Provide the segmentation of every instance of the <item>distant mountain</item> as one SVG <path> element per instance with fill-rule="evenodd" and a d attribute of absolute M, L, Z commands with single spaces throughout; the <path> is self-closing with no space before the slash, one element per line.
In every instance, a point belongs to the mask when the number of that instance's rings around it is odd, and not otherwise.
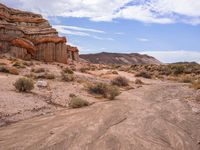
<path fill-rule="evenodd" d="M 144 55 L 136 53 L 125 54 L 121 53 L 115 53 L 101 52 L 103 53 L 91 54 L 86 54 L 80 55 L 81 58 L 89 62 L 97 64 L 130 64 L 161 64 L 161 62 L 153 57 L 149 56 L 144 54 Z"/>

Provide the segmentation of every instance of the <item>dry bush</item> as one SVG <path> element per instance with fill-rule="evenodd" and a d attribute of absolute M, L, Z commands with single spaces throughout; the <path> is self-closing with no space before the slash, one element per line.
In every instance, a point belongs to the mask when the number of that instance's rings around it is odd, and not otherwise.
<path fill-rule="evenodd" d="M 33 79 L 36 79 L 38 77 L 33 73 L 32 72 L 23 76 L 25 76 L 25 77 Z"/>
<path fill-rule="evenodd" d="M 79 97 L 74 96 L 74 98 L 73 96 L 69 104 L 69 107 L 74 108 L 79 108 L 84 107 L 89 105 L 89 102 Z"/>
<path fill-rule="evenodd" d="M 182 77 L 180 81 L 184 83 L 192 83 L 192 81 L 191 77 L 185 76 L 183 77 Z"/>
<path fill-rule="evenodd" d="M 199 88 L 200 90 L 200 79 L 198 79 L 198 80 L 193 82 L 192 87 L 198 90 Z"/>
<path fill-rule="evenodd" d="M 0 66 L 0 72 L 7 73 L 9 73 L 9 71 L 8 67 L 4 66 Z"/>
<path fill-rule="evenodd" d="M 0 66 L 0 72 L 7 73 L 15 75 L 19 75 L 19 72 L 16 68 L 4 66 Z"/>
<path fill-rule="evenodd" d="M 185 73 L 184 72 L 184 66 L 182 65 L 173 65 L 171 68 L 174 75 L 177 75 Z"/>
<path fill-rule="evenodd" d="M 9 67 L 11 68 L 8 68 L 9 73 L 15 75 L 19 75 L 19 71 L 15 68 L 13 67 Z"/>
<path fill-rule="evenodd" d="M 29 92 L 34 88 L 34 84 L 32 80 L 28 78 L 26 78 L 22 77 L 24 78 L 19 78 L 14 84 L 15 88 L 20 92 Z"/>
<path fill-rule="evenodd" d="M 121 86 L 128 86 L 129 84 L 129 82 L 127 78 L 120 76 L 119 76 L 115 78 L 111 81 L 112 85 Z"/>
<path fill-rule="evenodd" d="M 105 98 L 109 98 L 110 100 L 114 100 L 116 96 L 118 96 L 120 93 L 119 88 L 115 86 L 108 85 L 104 83 L 98 83 L 94 84 L 90 84 L 88 87 L 88 91 L 93 94 L 96 94 L 101 95 Z"/>
<path fill-rule="evenodd" d="M 135 82 L 135 84 L 141 84 L 139 85 L 144 84 L 140 79 L 136 79 Z"/>
<path fill-rule="evenodd" d="M 55 79 L 55 75 L 52 73 L 45 73 L 45 79 L 49 79 L 50 80 Z"/>
<path fill-rule="evenodd" d="M 70 74 L 74 74 L 73 70 L 69 68 L 66 68 L 62 70 L 63 73 Z"/>
<path fill-rule="evenodd" d="M 31 72 L 38 73 L 46 72 L 45 68 L 38 68 L 34 69 L 35 68 L 31 69 Z"/>
<path fill-rule="evenodd" d="M 63 73 L 62 71 L 61 76 L 62 80 L 68 82 L 74 81 L 75 79 L 74 75 L 72 74 Z"/>
<path fill-rule="evenodd" d="M 112 71 L 112 74 L 118 74 L 118 72 L 116 71 Z"/>
<path fill-rule="evenodd" d="M 119 88 L 115 86 L 109 86 L 108 89 L 108 94 L 107 94 L 109 99 L 112 100 L 114 100 L 116 96 L 118 96 L 120 93 Z"/>
<path fill-rule="evenodd" d="M 97 84 L 93 84 L 89 85 L 88 89 L 90 93 L 102 95 L 105 97 L 107 96 L 107 90 L 108 92 L 107 84 L 103 83 L 95 83 Z"/>
<path fill-rule="evenodd" d="M 148 72 L 144 71 L 142 71 L 138 73 L 134 76 L 139 77 L 141 77 L 150 79 L 151 77 L 151 76 Z"/>
<path fill-rule="evenodd" d="M 84 67 L 83 67 L 79 69 L 80 72 L 85 73 L 89 70 L 91 69 Z"/>
<path fill-rule="evenodd" d="M 18 60 L 18 61 L 13 62 L 13 65 L 12 66 L 19 68 L 26 68 L 26 67 L 23 63 L 23 62 Z"/>

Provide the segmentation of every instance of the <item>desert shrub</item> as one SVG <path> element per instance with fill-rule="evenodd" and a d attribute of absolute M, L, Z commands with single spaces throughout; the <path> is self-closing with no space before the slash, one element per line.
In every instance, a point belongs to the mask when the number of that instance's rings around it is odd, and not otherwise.
<path fill-rule="evenodd" d="M 9 73 L 9 71 L 8 67 L 4 66 L 0 66 L 0 72 L 7 73 Z"/>
<path fill-rule="evenodd" d="M 119 88 L 116 86 L 108 85 L 104 83 L 98 83 L 90 85 L 89 85 L 88 89 L 90 93 L 94 94 L 98 94 L 103 96 L 105 98 L 109 98 L 110 100 L 114 100 L 116 96 L 118 96 L 120 93 Z"/>
<path fill-rule="evenodd" d="M 83 67 L 79 69 L 80 72 L 85 73 L 89 70 L 89 68 Z"/>
<path fill-rule="evenodd" d="M 135 84 L 143 84 L 143 83 L 140 79 L 136 79 L 135 82 Z"/>
<path fill-rule="evenodd" d="M 115 86 L 109 86 L 108 88 L 108 92 L 107 96 L 110 100 L 114 100 L 116 96 L 118 96 L 120 93 L 119 88 Z"/>
<path fill-rule="evenodd" d="M 24 78 L 19 78 L 14 84 L 15 88 L 20 92 L 29 92 L 34 88 L 34 84 L 32 80 L 28 78 L 26 78 L 22 77 Z"/>
<path fill-rule="evenodd" d="M 128 82 L 129 82 L 127 78 L 120 76 L 119 76 L 115 78 L 111 81 L 112 85 L 121 86 L 128 86 L 129 85 Z"/>
<path fill-rule="evenodd" d="M 0 66 L 0 72 L 13 74 L 16 75 L 20 74 L 19 73 L 19 72 L 16 68 L 10 67 L 11 68 L 4 66 Z"/>
<path fill-rule="evenodd" d="M 31 69 L 31 72 L 38 73 L 43 73 L 47 71 L 49 71 L 44 68 L 39 68 L 33 69 L 35 68 Z"/>
<path fill-rule="evenodd" d="M 184 66 L 180 65 L 175 65 L 172 67 L 172 71 L 174 75 L 178 75 L 184 73 Z"/>
<path fill-rule="evenodd" d="M 32 72 L 24 75 L 24 76 L 28 78 L 35 79 L 38 77 L 33 73 Z"/>
<path fill-rule="evenodd" d="M 68 82 L 76 80 L 75 79 L 74 75 L 72 74 L 63 73 L 62 71 L 61 76 L 62 80 Z"/>
<path fill-rule="evenodd" d="M 8 68 L 9 73 L 15 75 L 19 75 L 19 71 L 15 68 L 13 67 L 9 67 L 11 68 Z"/>
<path fill-rule="evenodd" d="M 26 68 L 22 61 L 15 61 L 12 66 L 19 68 Z"/>
<path fill-rule="evenodd" d="M 181 82 L 186 83 L 192 83 L 192 79 L 186 76 L 187 77 L 183 77 L 181 80 Z"/>
<path fill-rule="evenodd" d="M 70 74 L 74 74 L 73 70 L 69 68 L 66 68 L 62 70 L 64 72 L 62 73 Z"/>
<path fill-rule="evenodd" d="M 142 71 L 138 73 L 134 76 L 139 77 L 141 77 L 150 79 L 151 77 L 151 76 L 148 72 L 144 71 Z"/>
<path fill-rule="evenodd" d="M 55 79 L 55 75 L 51 73 L 45 73 L 45 79 Z"/>
<path fill-rule="evenodd" d="M 107 84 L 103 83 L 98 83 L 90 85 L 89 85 L 88 89 L 90 93 L 103 95 L 105 98 L 107 96 L 108 88 Z"/>
<path fill-rule="evenodd" d="M 118 74 L 118 72 L 116 71 L 112 71 L 112 74 Z"/>
<path fill-rule="evenodd" d="M 90 105 L 89 104 L 89 102 L 79 97 L 74 96 L 74 98 L 73 96 L 69 104 L 69 107 L 74 108 L 80 108 L 86 106 Z"/>
<path fill-rule="evenodd" d="M 196 89 L 200 89 L 200 79 L 198 79 L 198 80 L 193 82 L 192 86 Z"/>

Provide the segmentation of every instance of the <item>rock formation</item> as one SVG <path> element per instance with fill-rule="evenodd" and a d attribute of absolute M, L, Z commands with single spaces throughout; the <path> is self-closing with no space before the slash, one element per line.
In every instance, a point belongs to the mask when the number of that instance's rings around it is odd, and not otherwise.
<path fill-rule="evenodd" d="M 69 45 L 67 45 L 67 49 L 68 57 L 69 58 L 74 61 L 79 61 L 79 51 L 77 47 L 73 47 Z"/>
<path fill-rule="evenodd" d="M 52 62 L 55 61 L 63 63 L 67 63 L 68 55 L 70 53 L 70 57 L 74 60 L 78 60 L 78 49 L 74 48 L 66 49 L 72 46 L 66 46 L 66 42 L 67 42 L 65 37 L 58 37 L 58 33 L 55 29 L 50 26 L 49 22 L 40 15 L 29 12 L 22 11 L 10 8 L 0 3 L 0 53 L 8 53 L 12 56 L 23 59 L 27 60 L 32 59 L 40 60 L 48 62 Z M 70 52 L 66 51 L 70 50 Z"/>

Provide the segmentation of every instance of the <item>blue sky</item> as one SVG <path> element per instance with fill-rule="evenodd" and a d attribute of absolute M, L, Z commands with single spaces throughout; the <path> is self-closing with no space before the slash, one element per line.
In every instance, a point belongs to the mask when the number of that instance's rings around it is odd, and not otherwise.
<path fill-rule="evenodd" d="M 9 6 L 42 14 L 46 18 L 48 18 L 53 27 L 58 30 L 60 35 L 67 37 L 69 43 L 79 47 L 81 53 L 95 53 L 105 51 L 110 52 L 131 53 L 138 52 L 148 54 L 153 56 L 164 62 L 189 61 L 195 61 L 200 62 L 200 0 L 108 0 L 46 0 L 0 0 L 0 2 Z"/>

